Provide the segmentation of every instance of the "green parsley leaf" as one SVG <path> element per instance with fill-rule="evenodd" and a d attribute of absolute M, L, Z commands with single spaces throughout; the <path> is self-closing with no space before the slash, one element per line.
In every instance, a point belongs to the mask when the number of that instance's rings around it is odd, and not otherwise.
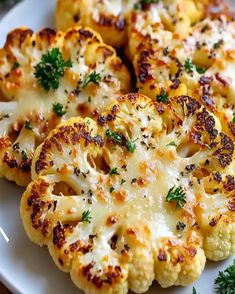
<path fill-rule="evenodd" d="M 186 224 L 183 222 L 179 221 L 176 226 L 176 229 L 179 231 L 184 231 L 185 227 L 186 229 Z"/>
<path fill-rule="evenodd" d="M 91 97 L 89 95 L 88 100 L 88 102 L 91 103 Z"/>
<path fill-rule="evenodd" d="M 118 171 L 116 170 L 119 168 L 112 168 L 109 173 L 109 175 L 112 175 L 110 176 L 115 175 L 119 175 Z"/>
<path fill-rule="evenodd" d="M 93 83 L 97 84 L 101 81 L 101 77 L 99 73 L 96 73 L 96 71 L 93 71 L 91 74 L 86 77 L 82 84 L 82 88 L 85 88 L 88 84 L 92 82 Z"/>
<path fill-rule="evenodd" d="M 127 180 L 122 179 L 120 185 L 123 185 L 126 181 Z"/>
<path fill-rule="evenodd" d="M 63 111 L 63 105 L 57 102 L 58 103 L 53 103 L 52 107 L 53 105 L 53 110 L 56 114 L 56 115 L 60 117 L 64 115 L 66 112 L 67 111 Z"/>
<path fill-rule="evenodd" d="M 191 60 L 190 58 L 187 58 L 185 62 L 184 67 L 187 73 L 191 74 L 192 72 L 193 74 L 194 69 L 200 74 L 204 74 L 206 72 L 206 68 L 205 68 L 198 66 L 194 65 Z"/>
<path fill-rule="evenodd" d="M 82 221 L 85 222 L 91 223 L 92 216 L 91 218 L 90 213 L 90 212 L 88 209 L 86 212 L 85 210 L 82 214 Z"/>
<path fill-rule="evenodd" d="M 110 139 L 111 139 L 116 143 L 120 143 L 122 142 L 122 138 L 119 132 L 113 132 L 109 129 L 107 129 L 106 132 L 106 136 Z"/>
<path fill-rule="evenodd" d="M 234 124 L 235 122 L 235 115 L 232 121 Z"/>
<path fill-rule="evenodd" d="M 133 10 L 137 10 L 141 8 L 141 7 L 139 3 L 135 3 L 133 7 Z"/>
<path fill-rule="evenodd" d="M 185 70 L 189 73 L 192 73 L 194 69 L 194 66 L 190 58 L 187 58 L 184 65 Z"/>
<path fill-rule="evenodd" d="M 127 140 L 126 145 L 126 146 L 129 152 L 130 151 L 132 153 L 134 153 L 137 147 L 135 143 L 138 139 L 138 138 L 133 141 L 129 140 Z"/>
<path fill-rule="evenodd" d="M 110 193 L 112 193 L 115 189 L 116 188 L 112 187 L 110 189 Z"/>
<path fill-rule="evenodd" d="M 173 146 L 177 147 L 176 143 L 173 141 L 169 143 L 166 145 L 166 147 Z"/>
<path fill-rule="evenodd" d="M 19 63 L 15 62 L 12 68 L 12 70 L 18 69 L 20 67 Z"/>
<path fill-rule="evenodd" d="M 160 102 L 167 103 L 169 99 L 169 96 L 166 90 L 167 89 L 162 89 L 159 95 L 157 95 L 157 98 L 156 96 L 158 102 Z"/>
<path fill-rule="evenodd" d="M 173 186 L 168 192 L 168 193 L 166 197 L 166 201 L 169 202 L 175 201 L 177 203 L 177 207 L 178 207 L 182 208 L 186 203 L 186 195 L 182 187 L 177 187 Z"/>
<path fill-rule="evenodd" d="M 158 4 L 159 2 L 159 0 L 140 0 L 140 3 L 142 6 L 150 4 Z"/>
<path fill-rule="evenodd" d="M 25 124 L 25 128 L 29 130 L 32 130 L 32 126 L 30 122 L 31 121 L 26 121 Z"/>
<path fill-rule="evenodd" d="M 195 287 L 193 287 L 193 294 L 197 294 L 197 292 Z"/>
<path fill-rule="evenodd" d="M 27 151 L 22 150 L 21 154 L 24 161 L 27 161 L 28 160 L 28 156 L 26 152 Z"/>
<path fill-rule="evenodd" d="M 233 260 L 233 264 L 226 268 L 224 272 L 219 272 L 219 274 L 217 278 L 215 280 L 216 289 L 216 293 L 225 294 L 234 294 L 235 288 L 235 260 Z"/>
<path fill-rule="evenodd" d="M 200 74 L 204 74 L 206 72 L 206 68 L 201 67 L 197 66 L 196 67 L 196 71 Z"/>
<path fill-rule="evenodd" d="M 67 68 L 71 68 L 72 64 L 71 60 L 64 61 L 62 54 L 58 48 L 53 48 L 45 54 L 43 54 L 41 60 L 35 67 L 35 72 L 34 74 L 37 79 L 39 84 L 47 91 L 51 89 L 55 90 L 59 88 L 59 79 L 64 76 L 65 70 Z"/>

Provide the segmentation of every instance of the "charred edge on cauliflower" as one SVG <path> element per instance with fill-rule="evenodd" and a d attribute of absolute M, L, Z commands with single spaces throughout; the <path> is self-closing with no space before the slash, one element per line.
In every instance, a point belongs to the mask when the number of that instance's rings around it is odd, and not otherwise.
<path fill-rule="evenodd" d="M 219 146 L 213 153 L 214 156 L 217 157 L 218 160 L 222 168 L 224 168 L 229 165 L 232 161 L 233 159 L 234 149 L 234 145 L 233 140 L 224 133 L 220 133 L 220 142 Z"/>
<path fill-rule="evenodd" d="M 100 115 L 97 119 L 98 124 L 102 127 L 106 125 L 106 123 L 113 121 L 117 118 L 116 117 L 117 114 L 120 110 L 118 105 L 113 105 L 111 110 L 110 111 L 106 116 L 102 115 Z M 129 94 L 121 96 L 122 97 L 118 98 L 118 101 L 122 103 L 127 100 L 129 100 L 132 105 L 134 105 L 138 99 L 139 95 L 138 93 L 129 93 Z M 136 107 L 138 108 L 138 104 Z"/>
<path fill-rule="evenodd" d="M 235 212 L 235 197 L 234 197 L 230 200 L 229 201 L 227 206 L 230 211 Z"/>
<path fill-rule="evenodd" d="M 138 69 L 139 69 L 137 74 L 138 78 L 141 83 L 145 83 L 145 82 L 150 80 L 154 78 L 153 77 L 150 71 L 151 71 L 151 64 L 147 62 L 150 57 L 154 54 L 153 50 L 143 50 L 145 51 L 141 52 L 140 57 L 138 60 Z"/>
<path fill-rule="evenodd" d="M 46 28 L 42 30 L 39 33 L 39 35 L 42 40 L 46 39 L 48 44 L 54 43 L 53 42 L 57 34 L 55 30 L 48 28 Z"/>
<path fill-rule="evenodd" d="M 231 122 L 228 123 L 229 128 L 234 136 L 235 136 L 235 123 Z"/>
<path fill-rule="evenodd" d="M 31 169 L 32 158 L 25 160 L 18 161 L 14 156 L 10 156 L 7 152 L 4 154 L 3 161 L 10 169 L 16 169 L 24 173 L 28 173 Z"/>
<path fill-rule="evenodd" d="M 186 115 L 194 115 L 198 109 L 199 110 L 201 108 L 201 104 L 197 101 L 189 96 L 179 96 L 177 99 L 177 103 L 179 103 L 184 111 L 184 104 L 187 108 L 187 110 L 188 112 L 184 114 Z"/>
<path fill-rule="evenodd" d="M 197 120 L 194 128 L 194 132 L 191 134 L 195 143 L 201 143 L 202 131 L 208 132 L 210 139 L 210 148 L 218 148 L 211 154 L 217 158 L 221 167 L 224 168 L 229 165 L 232 161 L 234 152 L 234 144 L 231 138 L 222 132 L 219 135 L 217 130 L 215 128 L 215 120 L 204 107 L 202 110 L 197 113 Z M 187 108 L 188 113 L 185 113 L 185 115 L 194 115 L 201 107 L 200 103 L 194 99 L 188 96 L 181 96 L 176 100 L 182 107 L 185 112 L 184 104 Z M 218 134 L 220 139 L 220 142 L 214 142 L 218 138 Z"/>
<path fill-rule="evenodd" d="M 87 146 L 89 144 L 93 143 L 102 147 L 104 143 L 102 137 L 100 136 L 92 137 L 90 133 L 87 129 L 86 125 L 82 124 L 74 123 L 74 125 L 72 126 L 64 126 L 60 127 L 58 132 L 54 134 L 47 139 L 45 141 L 42 147 L 42 149 L 39 156 L 39 160 L 36 162 L 36 166 L 35 168 L 38 175 L 43 169 L 44 169 L 48 167 L 47 158 L 48 151 L 52 149 L 54 147 L 56 148 L 58 152 L 62 152 L 63 148 L 63 144 L 67 144 L 67 145 L 71 144 L 74 145 L 80 142 L 81 138 L 85 140 L 85 145 Z M 51 163 L 52 167 L 54 164 L 52 161 Z"/>
<path fill-rule="evenodd" d="M 172 262 L 175 267 L 178 263 L 185 263 L 183 262 L 188 261 L 189 258 L 192 259 L 196 257 L 197 253 L 197 249 L 191 245 L 187 246 L 179 247 L 175 247 L 177 254 L 171 255 L 171 251 L 170 253 L 171 247 L 170 241 L 169 240 L 169 244 L 165 244 L 162 246 L 164 247 L 159 249 L 157 257 L 159 262 Z M 170 244 L 170 248 L 169 246 Z"/>
<path fill-rule="evenodd" d="M 39 229 L 41 226 L 41 230 L 44 237 L 48 235 L 50 232 L 50 228 L 51 224 L 49 220 L 47 219 L 41 220 L 42 215 L 45 210 L 49 210 L 51 207 L 53 203 L 52 201 L 44 201 L 40 199 L 46 194 L 50 184 L 42 180 L 38 182 L 34 183 L 31 189 L 31 194 L 29 197 L 27 201 L 28 206 L 32 208 L 31 219 L 32 225 L 34 229 Z"/>
<path fill-rule="evenodd" d="M 62 250 L 65 255 L 58 258 L 58 262 L 59 262 L 61 266 L 63 266 L 68 258 L 71 260 L 73 257 L 73 255 L 78 253 L 82 255 L 86 255 L 88 253 L 92 251 L 94 243 L 93 239 L 97 236 L 95 235 L 89 235 L 89 237 L 86 243 L 84 241 L 80 240 L 75 241 L 71 244 L 68 243 L 66 239 L 66 235 L 72 233 L 74 229 L 74 227 L 68 223 L 62 224 L 59 221 L 56 226 L 53 229 L 53 243 L 56 247 L 57 249 Z"/>
<path fill-rule="evenodd" d="M 90 263 L 85 266 L 83 266 L 81 270 L 82 274 L 88 281 L 93 283 L 98 289 L 100 289 L 104 286 L 102 285 L 105 284 L 111 285 L 117 283 L 123 278 L 121 266 L 115 266 L 109 265 L 107 266 L 105 271 L 102 271 L 98 273 L 98 271 L 95 275 L 92 270 L 94 268 L 95 264 L 95 262 L 91 263 Z"/>
<path fill-rule="evenodd" d="M 9 50 L 11 46 L 21 47 L 25 40 L 29 35 L 30 38 L 33 34 L 33 31 L 29 29 L 21 29 L 19 28 L 9 33 L 7 36 L 6 42 L 4 46 L 4 47 L 7 51 L 9 47 Z"/>
<path fill-rule="evenodd" d="M 198 130 L 206 131 L 209 135 L 212 142 L 216 138 L 218 134 L 218 130 L 215 129 L 215 120 L 204 107 L 203 110 L 201 112 L 197 113 L 197 121 L 195 127 Z"/>
<path fill-rule="evenodd" d="M 225 190 L 225 191 L 230 192 L 234 191 L 235 189 L 235 180 L 233 176 L 229 175 L 226 176 L 226 181 L 223 182 L 223 186 Z"/>
<path fill-rule="evenodd" d="M 76 241 L 73 243 L 71 244 L 67 244 L 69 243 L 65 242 L 62 249 L 64 254 L 65 254 L 65 258 L 61 257 L 58 258 L 58 261 L 62 267 L 66 263 L 66 259 L 72 259 L 74 254 L 78 254 L 85 255 L 90 252 L 92 251 L 94 241 L 93 243 L 93 241 L 96 236 L 97 235 L 89 235 L 89 238 L 87 244 L 84 241 L 80 240 Z M 64 227 L 66 226 L 67 230 L 71 230 L 72 229 L 71 226 L 66 225 Z M 66 235 L 66 230 L 65 233 Z"/>
<path fill-rule="evenodd" d="M 98 25 L 106 27 L 115 27 L 116 30 L 120 32 L 124 31 L 126 28 L 126 21 L 125 19 L 120 17 L 120 16 L 115 18 L 112 16 L 109 17 L 109 16 L 102 14 L 99 16 L 99 20 L 97 22 Z"/>
<path fill-rule="evenodd" d="M 58 249 L 61 249 L 66 242 L 65 233 L 66 229 L 68 229 L 70 227 L 69 224 L 62 225 L 59 221 L 58 223 L 53 229 L 53 244 L 56 245 Z"/>

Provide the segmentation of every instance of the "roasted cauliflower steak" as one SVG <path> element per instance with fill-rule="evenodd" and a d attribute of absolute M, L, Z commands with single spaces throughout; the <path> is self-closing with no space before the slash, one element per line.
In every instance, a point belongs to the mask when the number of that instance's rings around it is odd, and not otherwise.
<path fill-rule="evenodd" d="M 115 101 L 96 121 L 90 118 L 72 118 L 56 127 L 36 150 L 32 170 L 32 180 L 22 197 L 20 210 L 25 230 L 31 240 L 41 246 L 46 245 L 56 265 L 64 272 L 69 272 L 74 283 L 86 293 L 127 293 L 129 289 L 137 293 L 145 293 L 155 279 L 163 287 L 169 287 L 173 285 L 187 285 L 196 280 L 204 269 L 206 258 L 216 261 L 225 259 L 235 252 L 235 212 L 234 143 L 231 138 L 222 132 L 219 120 L 205 109 L 199 102 L 187 96 L 179 96 L 171 99 L 169 103 L 157 103 L 141 94 L 128 94 Z"/>
<path fill-rule="evenodd" d="M 50 29 L 45 29 L 37 33 L 27 28 L 19 28 L 9 33 L 5 45 L 0 51 L 0 176 L 16 182 L 19 185 L 23 186 L 29 184 L 31 163 L 35 149 L 58 123 L 75 116 L 92 116 L 97 115 L 110 103 L 110 99 L 116 99 L 120 94 L 129 92 L 130 82 L 130 74 L 113 48 L 104 44 L 99 34 L 88 28 L 77 27 L 64 32 L 56 32 Z M 69 68 L 65 69 L 64 74 L 59 80 L 58 89 L 44 89 L 35 75 L 36 67 L 44 59 L 44 65 L 50 68 L 57 65 L 45 64 L 47 54 L 54 61 L 55 54 L 60 54 L 68 64 Z"/>
<path fill-rule="evenodd" d="M 122 0 L 88 0 L 57 0 L 56 17 L 56 24 L 59 29 L 64 30 L 77 24 L 81 24 L 91 27 L 101 34 L 105 42 L 115 47 L 120 47 L 127 44 L 127 40 L 128 22 L 130 25 L 132 21 L 129 21 L 133 12 L 136 17 L 140 16 L 141 20 L 137 25 L 141 26 L 141 21 L 146 18 L 153 23 L 162 23 L 167 29 L 178 32 L 183 34 L 189 31 L 192 23 L 199 20 L 206 12 L 206 4 L 211 1 L 205 0 L 201 1 L 195 0 L 168 0 L 156 1 Z"/>
<path fill-rule="evenodd" d="M 235 115 L 234 111 L 235 103 L 235 81 L 234 77 L 235 67 L 234 61 L 235 57 L 234 45 L 235 21 L 226 15 L 222 15 L 217 19 L 208 18 L 194 25 L 192 33 L 184 38 L 177 36 L 173 33 L 160 28 L 155 31 L 155 36 L 146 39 L 139 47 L 134 59 L 134 65 L 137 77 L 137 87 L 140 93 L 143 93 L 155 100 L 160 99 L 163 94 L 168 96 L 181 95 L 189 95 L 195 98 L 218 117 L 222 123 L 223 131 L 235 139 L 235 123 L 234 119 Z"/>

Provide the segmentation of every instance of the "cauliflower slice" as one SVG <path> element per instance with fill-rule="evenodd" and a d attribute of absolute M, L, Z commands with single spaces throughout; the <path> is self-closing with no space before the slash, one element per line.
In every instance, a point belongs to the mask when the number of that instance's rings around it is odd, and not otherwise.
<path fill-rule="evenodd" d="M 234 33 L 235 35 L 235 21 L 223 15 L 218 19 L 212 19 L 208 18 L 198 23 L 194 26 L 191 34 L 184 38 L 176 37 L 174 33 L 160 29 L 155 31 L 156 35 L 142 43 L 139 47 L 134 59 L 134 65 L 137 77 L 137 86 L 140 92 L 155 100 L 162 97 L 162 92 L 170 96 L 181 95 L 189 95 L 195 98 L 218 117 L 222 124 L 223 131 L 235 139 L 234 105 L 235 107 L 235 82 L 234 78 L 235 68 L 235 64 L 234 60 L 235 54 L 234 48 L 235 44 Z"/>
<path fill-rule="evenodd" d="M 116 54 L 114 49 L 104 44 L 100 36 L 89 28 L 76 27 L 65 32 L 56 32 L 50 29 L 45 29 L 35 34 L 30 29 L 24 28 L 17 29 L 8 34 L 6 43 L 0 51 L 0 176 L 16 182 L 19 185 L 23 186 L 29 184 L 31 163 L 36 146 L 41 143 L 51 130 L 59 123 L 75 116 L 91 116 L 98 115 L 109 103 L 111 99 L 115 99 L 122 93 L 129 92 L 130 82 L 130 76 L 128 70 Z M 59 81 L 59 89 L 47 91 L 40 85 L 34 74 L 36 65 L 40 63 L 43 56 L 54 49 L 59 49 L 64 59 L 72 61 L 72 67 L 65 69 L 64 75 Z M 87 83 L 90 75 L 97 74 L 99 79 L 96 83 L 92 82 Z M 84 81 L 87 81 L 85 86 Z"/>
<path fill-rule="evenodd" d="M 128 21 L 128 19 L 140 15 L 148 18 L 151 23 L 163 23 L 166 28 L 183 34 L 186 32 L 190 31 L 191 24 L 199 20 L 206 13 L 206 5 L 210 1 L 206 0 L 201 1 L 195 0 L 163 0 L 158 3 L 154 3 L 154 1 L 148 3 L 138 0 L 106 0 L 102 1 L 96 0 L 84 0 L 80 1 L 76 0 L 57 0 L 56 19 L 57 28 L 64 30 L 77 24 L 81 24 L 91 27 L 102 35 L 104 41 L 113 46 L 120 47 L 127 44 L 127 34 L 128 22 L 132 27 L 132 21 Z M 137 25 L 141 26 L 142 22 L 142 18 Z"/>
<path fill-rule="evenodd" d="M 193 31 L 193 25 L 202 19 L 208 14 L 212 15 L 207 8 L 211 1 L 207 0 L 200 1 L 196 0 L 164 0 L 154 4 L 148 5 L 147 8 L 134 10 L 128 14 L 127 20 L 128 26 L 128 53 L 130 58 L 132 59 L 138 50 L 138 47 L 147 40 L 154 40 L 161 43 L 162 39 L 167 38 L 168 33 L 172 33 L 177 40 L 180 37 L 185 37 Z M 162 33 L 162 29 L 164 31 L 163 35 L 158 35 Z M 220 4 L 223 5 L 224 1 Z"/>
<path fill-rule="evenodd" d="M 148 98 L 140 94 L 129 94 L 119 98 L 95 121 L 90 118 L 72 118 L 56 127 L 37 149 L 33 161 L 32 180 L 22 197 L 20 209 L 24 227 L 30 239 L 41 246 L 46 245 L 54 261 L 61 270 L 69 272 L 74 283 L 86 293 L 127 293 L 129 289 L 137 293 L 142 293 L 148 290 L 154 279 L 158 281 L 162 287 L 169 287 L 173 285 L 188 285 L 199 277 L 205 266 L 206 257 L 213 260 L 224 259 L 235 252 L 234 193 L 234 144 L 230 137 L 223 133 L 219 122 L 197 101 L 187 96 L 173 97 L 168 104 L 154 103 Z"/>

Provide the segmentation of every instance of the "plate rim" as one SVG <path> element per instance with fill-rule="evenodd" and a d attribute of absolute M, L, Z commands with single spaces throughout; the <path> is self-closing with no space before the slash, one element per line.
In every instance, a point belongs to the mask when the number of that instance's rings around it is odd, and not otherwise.
<path fill-rule="evenodd" d="M 24 293 L 20 291 L 20 289 L 10 282 L 11 281 L 7 278 L 8 277 L 1 272 L 3 271 L 0 271 L 0 280 L 3 285 L 4 283 L 4 286 L 8 288 L 8 291 L 9 289 L 12 293 L 17 294 L 22 294 Z"/>

